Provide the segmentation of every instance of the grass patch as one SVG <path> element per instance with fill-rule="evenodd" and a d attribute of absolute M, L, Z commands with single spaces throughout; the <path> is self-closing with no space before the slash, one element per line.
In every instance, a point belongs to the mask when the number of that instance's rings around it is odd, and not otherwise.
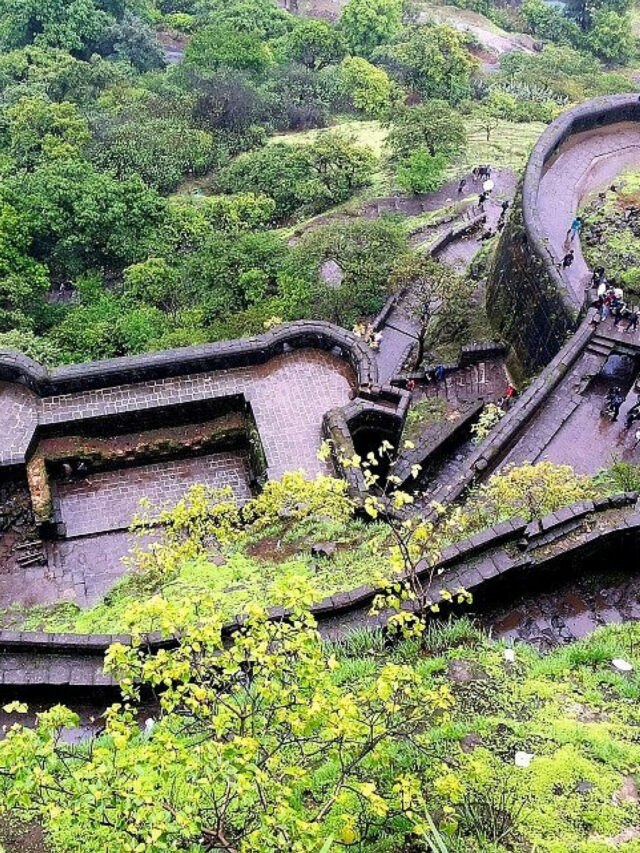
<path fill-rule="evenodd" d="M 284 133 L 275 135 L 269 139 L 267 144 L 282 143 L 297 145 L 304 145 L 311 144 L 317 140 L 318 136 L 329 131 L 338 131 L 352 139 L 355 144 L 370 147 L 379 158 L 389 153 L 386 143 L 388 131 L 378 120 L 363 120 L 341 117 L 336 117 L 335 121 L 329 127 L 305 131 Z"/>
<path fill-rule="evenodd" d="M 428 426 L 438 423 L 445 419 L 448 409 L 447 401 L 441 398 L 435 397 L 428 397 L 418 401 L 412 405 L 407 414 L 403 436 L 403 440 L 413 440 Z"/>
<path fill-rule="evenodd" d="M 68 631 L 82 633 L 108 633 L 122 630 L 126 611 L 135 603 L 146 601 L 152 595 L 160 595 L 174 603 L 189 597 L 212 597 L 219 602 L 221 613 L 230 618 L 246 609 L 254 601 L 275 605 L 278 600 L 277 585 L 289 577 L 304 576 L 312 584 L 318 601 L 327 596 L 376 580 L 383 575 L 388 563 L 383 548 L 377 549 L 385 541 L 386 529 L 380 524 L 369 524 L 355 518 L 343 524 L 314 519 L 310 522 L 289 526 L 282 525 L 265 532 L 262 540 L 254 539 L 222 549 L 222 559 L 214 561 L 204 558 L 183 563 L 178 572 L 165 582 L 152 586 L 141 576 L 132 571 L 126 574 L 97 605 L 82 611 L 76 605 L 66 603 L 28 608 L 13 608 L 0 613 L 0 622 L 7 627 L 26 630 Z M 325 541 L 336 542 L 336 552 L 328 557 L 312 557 L 312 545 Z"/>
<path fill-rule="evenodd" d="M 611 839 L 640 821 L 639 803 L 619 795 L 624 785 L 639 784 L 640 748 L 637 733 L 640 722 L 640 623 L 599 628 L 591 637 L 542 657 L 534 648 L 516 644 L 514 665 L 504 661 L 504 644 L 491 640 L 465 616 L 431 626 L 422 647 L 413 640 L 386 650 L 380 632 L 359 631 L 351 638 L 330 648 L 338 657 L 337 679 L 346 686 L 354 679 L 365 681 L 389 659 L 412 667 L 434 687 L 447 684 L 456 699 L 451 718 L 423 733 L 421 754 L 396 746 L 390 760 L 407 764 L 407 769 L 422 774 L 425 785 L 432 783 L 431 804 L 436 811 L 447 801 L 441 774 L 445 774 L 450 785 L 460 785 L 460 798 L 447 843 L 448 853 L 526 853 L 601 853 L 612 848 Z M 613 672 L 610 659 L 621 656 L 634 664 L 634 672 L 624 677 Z M 506 833 L 499 843 L 493 836 L 494 820 L 502 808 Z M 528 768 L 515 766 L 516 750 L 534 754 Z M 476 675 L 462 682 L 454 677 L 461 669 Z M 632 841 L 623 848 L 635 853 L 638 844 Z"/>
<path fill-rule="evenodd" d="M 450 177 L 465 174 L 479 164 L 489 164 L 495 168 L 508 168 L 517 173 L 523 171 L 533 146 L 547 126 L 541 122 L 517 123 L 499 120 L 496 127 L 491 131 L 489 141 L 486 137 L 486 132 L 475 119 L 469 118 L 467 122 L 468 144 L 462 160 L 450 168 Z"/>

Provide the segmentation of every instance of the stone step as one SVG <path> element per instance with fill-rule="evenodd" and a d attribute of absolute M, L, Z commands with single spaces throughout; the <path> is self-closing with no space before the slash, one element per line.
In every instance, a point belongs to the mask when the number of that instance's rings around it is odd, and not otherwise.
<path fill-rule="evenodd" d="M 587 347 L 587 352 L 593 354 L 600 356 L 605 356 L 610 355 L 613 350 L 615 345 L 612 341 L 596 337 L 594 337 Z"/>

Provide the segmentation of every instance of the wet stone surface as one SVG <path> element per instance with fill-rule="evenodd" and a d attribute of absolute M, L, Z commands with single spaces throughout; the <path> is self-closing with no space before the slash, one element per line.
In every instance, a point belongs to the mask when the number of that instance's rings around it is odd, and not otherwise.
<path fill-rule="evenodd" d="M 567 251 L 567 232 L 580 204 L 588 194 L 606 186 L 626 168 L 631 168 L 640 164 L 640 131 L 636 123 L 620 123 L 609 127 L 574 135 L 549 164 L 541 180 L 538 198 L 538 210 L 545 237 L 559 264 Z M 585 285 L 590 281 L 590 273 L 583 256 L 578 240 L 573 240 L 575 259 L 573 265 L 562 274 L 579 304 L 583 302 Z"/>
<path fill-rule="evenodd" d="M 578 473 L 590 475 L 618 460 L 636 464 L 640 463 L 640 444 L 635 437 L 635 429 L 625 430 L 625 414 L 636 401 L 637 394 L 632 390 L 639 368 L 629 359 L 621 360 L 615 355 L 608 358 L 592 353 L 587 349 L 526 426 L 516 445 L 503 460 L 501 467 L 548 461 L 572 466 Z M 600 414 L 607 391 L 614 384 L 620 385 L 626 395 L 618 420 L 614 422 Z M 616 363 L 621 370 L 611 369 Z"/>
<path fill-rule="evenodd" d="M 339 357 L 323 351 L 301 350 L 275 357 L 262 365 L 188 375 L 49 397 L 39 399 L 17 386 L 0 384 L 0 461 L 23 458 L 38 422 L 44 425 L 64 425 L 63 429 L 71 431 L 84 420 L 177 405 L 190 404 L 242 393 L 251 404 L 265 451 L 270 478 L 278 478 L 294 464 L 312 476 L 326 469 L 316 457 L 321 441 L 322 418 L 328 410 L 348 404 L 355 386 L 355 377 L 350 367 Z"/>
<path fill-rule="evenodd" d="M 580 578 L 553 589 L 525 596 L 503 607 L 482 614 L 478 621 L 498 639 L 525 641 L 545 651 L 555 647 L 584 637 L 603 625 L 640 620 L 640 574 L 616 574 L 593 571 Z M 637 571 L 637 566 L 628 567 Z"/>

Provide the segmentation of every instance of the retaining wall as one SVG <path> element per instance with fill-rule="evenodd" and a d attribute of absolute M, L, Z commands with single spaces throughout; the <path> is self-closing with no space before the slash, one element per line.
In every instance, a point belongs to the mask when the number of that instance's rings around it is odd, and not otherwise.
<path fill-rule="evenodd" d="M 312 348 L 322 350 L 334 350 L 351 365 L 360 385 L 367 386 L 376 384 L 378 376 L 376 363 L 369 348 L 353 333 L 326 322 L 297 321 L 283 325 L 258 336 L 183 348 L 136 356 L 125 357 L 48 369 L 22 354 L 12 351 L 0 350 L 0 380 L 25 385 L 41 397 L 112 387 L 125 384 L 150 381 L 195 373 L 210 372 L 262 364 L 282 353 L 301 348 Z"/>
<path fill-rule="evenodd" d="M 564 113 L 547 128 L 534 147 L 508 223 L 502 235 L 490 270 L 487 293 L 487 310 L 496 328 L 512 346 L 526 375 L 535 373 L 553 358 L 577 323 L 583 304 L 576 298 L 557 266 L 544 235 L 538 208 L 538 198 L 541 180 L 547 165 L 572 135 L 623 122 L 640 122 L 640 102 L 637 95 L 621 95 L 594 99 Z"/>

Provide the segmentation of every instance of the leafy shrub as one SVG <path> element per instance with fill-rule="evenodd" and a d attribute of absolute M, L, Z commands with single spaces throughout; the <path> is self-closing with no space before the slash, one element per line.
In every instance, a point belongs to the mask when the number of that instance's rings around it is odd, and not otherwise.
<path fill-rule="evenodd" d="M 219 174 L 218 183 L 219 188 L 228 192 L 249 191 L 266 195 L 275 201 L 275 219 L 283 219 L 303 209 L 315 212 L 348 199 L 354 191 L 369 182 L 373 171 L 374 159 L 370 150 L 354 144 L 339 134 L 326 133 L 319 136 L 316 141 L 308 145 L 291 145 L 276 143 L 257 151 L 242 155 Z"/>
<path fill-rule="evenodd" d="M 182 121 L 159 118 L 150 118 L 112 126 L 101 144 L 94 148 L 93 159 L 101 168 L 111 170 L 122 180 L 139 174 L 147 185 L 163 193 L 173 190 L 186 175 L 202 175 L 215 163 L 217 153 L 212 136 L 207 132 L 191 128 Z"/>
<path fill-rule="evenodd" d="M 401 187 L 414 193 L 424 193 L 436 191 L 444 182 L 447 163 L 446 157 L 441 153 L 431 155 L 427 149 L 417 149 L 407 158 L 398 165 L 398 182 Z"/>

